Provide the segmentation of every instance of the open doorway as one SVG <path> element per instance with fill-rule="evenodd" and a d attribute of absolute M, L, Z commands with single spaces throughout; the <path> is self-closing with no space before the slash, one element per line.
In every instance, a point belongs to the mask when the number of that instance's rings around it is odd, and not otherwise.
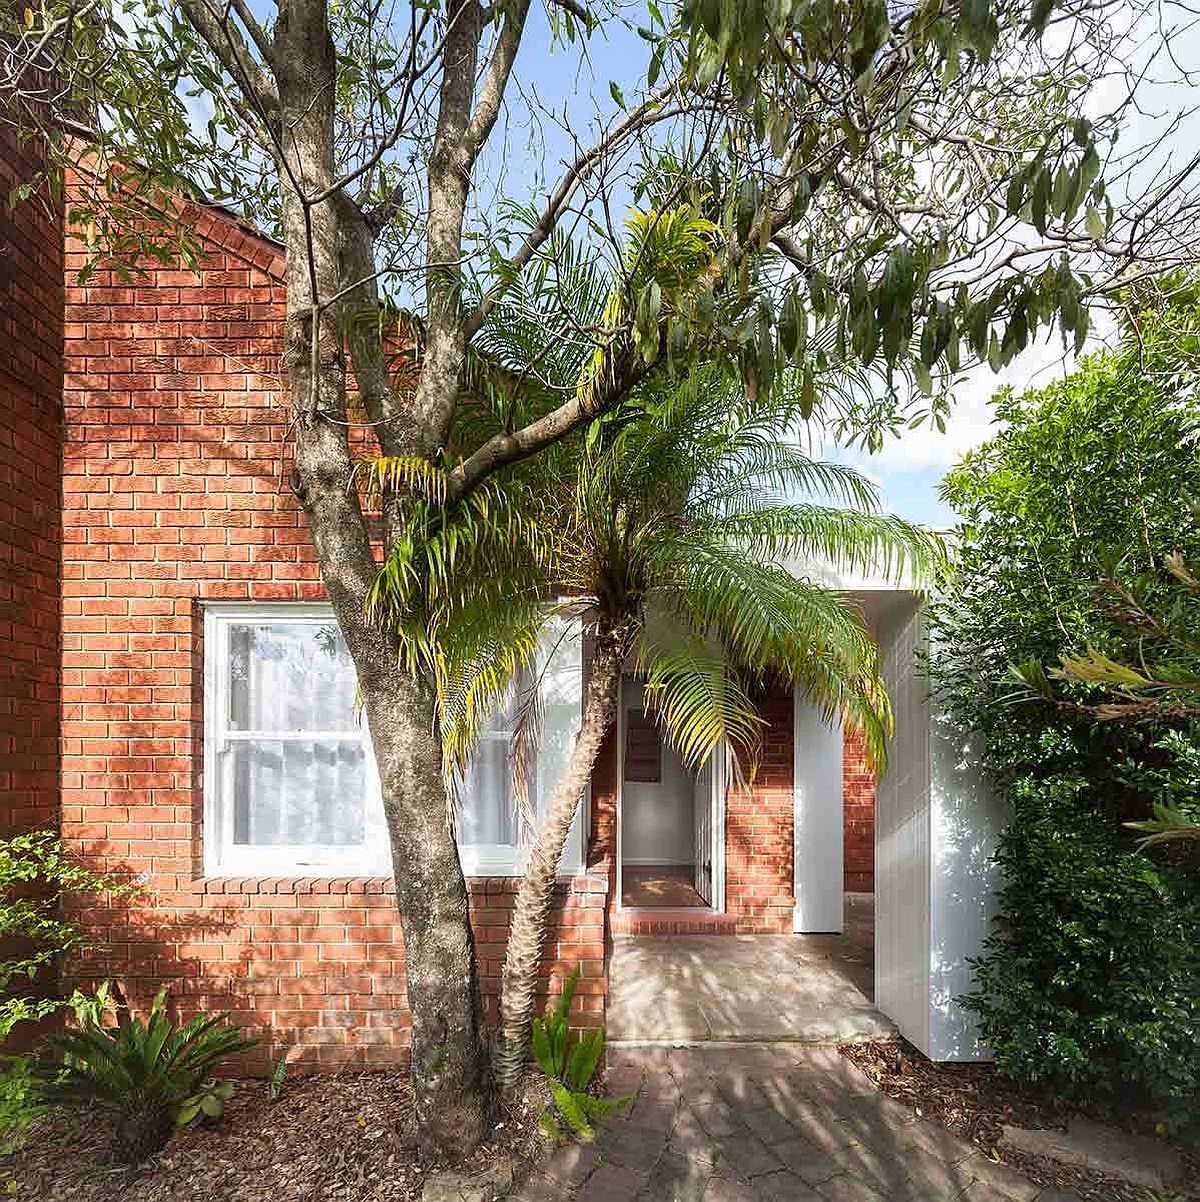
<path fill-rule="evenodd" d="M 689 768 L 645 706 L 643 683 L 628 674 L 623 678 L 619 730 L 619 829 L 618 868 L 622 909 L 719 910 L 721 903 L 722 847 L 719 832 L 723 829 L 719 794 L 721 773 L 715 757 L 697 771 Z"/>

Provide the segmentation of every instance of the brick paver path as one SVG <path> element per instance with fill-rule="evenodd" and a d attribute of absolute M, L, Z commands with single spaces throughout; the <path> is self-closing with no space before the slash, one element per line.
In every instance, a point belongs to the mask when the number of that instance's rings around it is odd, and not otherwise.
<path fill-rule="evenodd" d="M 712 1047 L 679 1049 L 615 1049 L 609 1055 L 609 1085 L 613 1093 L 637 1095 L 624 1117 L 608 1119 L 592 1145 L 567 1145 L 555 1152 L 539 1175 L 518 1186 L 511 1197 L 524 1202 L 806 1202 L 1073 1202 L 1066 1195 L 1040 1189 L 1016 1171 L 993 1163 L 944 1128 L 916 1119 L 911 1110 L 880 1093 L 833 1048 L 779 1045 L 741 1048 Z"/>

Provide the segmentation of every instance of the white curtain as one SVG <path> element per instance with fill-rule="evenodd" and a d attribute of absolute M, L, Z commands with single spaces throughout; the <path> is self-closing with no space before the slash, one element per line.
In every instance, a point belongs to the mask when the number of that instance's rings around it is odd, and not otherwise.
<path fill-rule="evenodd" d="M 369 785 L 366 747 L 354 710 L 356 684 L 352 661 L 335 626 L 308 622 L 232 625 L 229 634 L 229 732 L 253 732 L 252 737 L 232 740 L 233 841 L 235 845 L 339 846 L 361 844 L 365 838 L 365 807 Z"/>

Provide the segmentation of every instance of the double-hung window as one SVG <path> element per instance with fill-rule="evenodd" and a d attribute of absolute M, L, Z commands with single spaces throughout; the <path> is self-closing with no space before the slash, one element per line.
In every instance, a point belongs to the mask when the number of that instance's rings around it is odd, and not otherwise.
<path fill-rule="evenodd" d="M 391 875 L 391 859 L 377 773 L 364 719 L 357 708 L 354 667 L 331 611 L 326 605 L 223 603 L 205 607 L 205 684 L 204 858 L 206 875 L 305 876 Z M 578 622 L 555 624 L 530 669 L 484 727 L 458 789 L 457 833 L 465 872 L 477 875 L 505 875 L 523 871 L 528 834 L 516 811 L 509 750 L 522 690 L 539 688 L 542 718 L 538 753 L 529 767 L 529 798 L 536 813 L 542 813 L 568 754 L 580 721 L 582 662 Z M 564 871 L 577 871 L 583 859 L 582 816 L 577 821 L 562 862 Z"/>

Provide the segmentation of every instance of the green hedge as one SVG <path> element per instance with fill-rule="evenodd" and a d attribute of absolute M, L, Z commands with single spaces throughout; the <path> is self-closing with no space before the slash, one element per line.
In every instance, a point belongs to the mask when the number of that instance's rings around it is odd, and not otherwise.
<path fill-rule="evenodd" d="M 1200 497 L 1197 409 L 1190 391 L 1200 360 L 1200 314 L 1191 295 L 1182 303 L 1137 315 L 1138 332 L 1117 350 L 1089 357 L 1065 380 L 1021 397 L 998 397 L 1004 429 L 948 476 L 943 494 L 960 515 L 957 562 L 930 611 L 940 657 L 932 666 L 936 690 L 960 726 L 976 735 L 984 767 L 1011 805 L 1011 820 L 1001 842 L 1001 917 L 976 969 L 976 986 L 964 1003 L 976 1013 L 1001 1071 L 1063 1099 L 1149 1107 L 1171 1126 L 1200 1125 L 1200 880 L 1193 846 L 1142 850 L 1124 823 L 1149 817 L 1152 802 L 1169 798 L 1187 809 L 1198 804 L 1200 726 L 1187 722 L 1106 723 L 1041 700 L 1014 700 L 1011 665 L 1030 659 L 1048 663 L 1092 645 L 1126 662 L 1137 662 L 1155 635 L 1131 628 L 1097 583 L 1136 572 L 1151 595 L 1169 596 L 1172 581 L 1161 565 L 1165 554 L 1180 550 L 1194 563 L 1200 553 L 1200 525 L 1181 497 Z M 1062 698 L 1094 702 L 1092 686 L 1068 685 Z"/>

